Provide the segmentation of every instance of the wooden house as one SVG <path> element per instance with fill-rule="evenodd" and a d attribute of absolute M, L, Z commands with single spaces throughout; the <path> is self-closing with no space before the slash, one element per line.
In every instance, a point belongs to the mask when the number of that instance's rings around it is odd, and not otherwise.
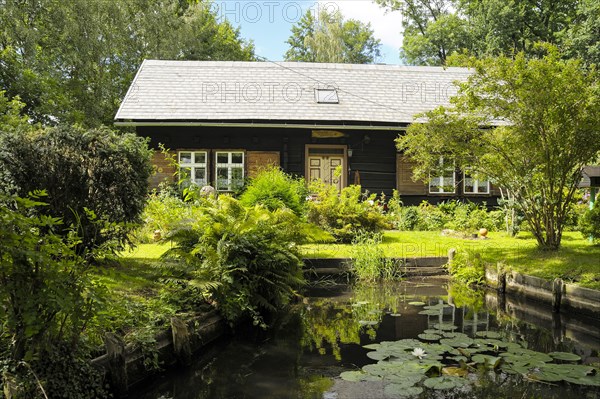
<path fill-rule="evenodd" d="M 167 61 L 146 60 L 140 68 L 115 118 L 116 126 L 134 126 L 139 135 L 149 137 L 155 149 L 160 142 L 170 150 L 197 185 L 212 185 L 220 192 L 234 191 L 264 165 L 277 165 L 287 172 L 304 177 L 308 180 L 319 179 L 342 187 L 351 184 L 361 184 L 364 190 L 389 195 L 397 188 L 405 204 L 415 204 L 425 200 L 432 202 L 461 198 L 495 204 L 499 192 L 486 181 L 477 181 L 450 165 L 441 176 L 432 176 L 430 182 L 412 181 L 412 163 L 396 150 L 395 139 L 402 134 L 417 114 L 448 103 L 450 97 L 456 93 L 455 81 L 465 80 L 470 73 L 468 69 L 456 68 L 277 62 Z M 153 186 L 164 180 L 173 181 L 175 170 L 160 152 L 156 152 L 154 159 L 157 172 L 153 178 Z"/>

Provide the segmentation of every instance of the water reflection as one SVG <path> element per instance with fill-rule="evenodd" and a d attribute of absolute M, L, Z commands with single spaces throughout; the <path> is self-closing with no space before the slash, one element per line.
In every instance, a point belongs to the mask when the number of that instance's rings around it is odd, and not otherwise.
<path fill-rule="evenodd" d="M 341 371 L 359 368 L 374 361 L 366 356 L 368 350 L 361 346 L 376 342 L 415 338 L 424 331 L 450 324 L 456 326 L 455 330 L 474 337 L 480 331 L 500 331 L 513 342 L 517 342 L 526 347 L 542 352 L 565 351 L 578 353 L 587 364 L 597 362 L 600 345 L 600 331 L 597 320 L 559 317 L 532 304 L 502 303 L 492 293 L 476 292 L 457 285 L 449 285 L 446 280 L 416 280 L 380 285 L 337 286 L 310 290 L 304 300 L 279 320 L 278 327 L 272 334 L 252 337 L 247 334 L 241 334 L 215 347 L 189 370 L 169 373 L 144 392 L 134 396 L 144 398 L 204 399 L 215 398 L 321 398 L 358 398 L 368 394 L 376 398 L 377 386 L 345 384 L 338 377 Z M 593 397 L 594 391 L 577 389 L 572 392 L 559 387 L 539 389 L 536 384 L 516 384 L 514 380 L 503 380 L 504 376 L 490 375 L 481 379 L 473 397 L 536 397 Z M 422 307 L 413 305 L 418 302 L 431 305 L 445 303 L 451 304 L 422 315 Z M 422 398 L 437 397 L 426 392 Z"/>

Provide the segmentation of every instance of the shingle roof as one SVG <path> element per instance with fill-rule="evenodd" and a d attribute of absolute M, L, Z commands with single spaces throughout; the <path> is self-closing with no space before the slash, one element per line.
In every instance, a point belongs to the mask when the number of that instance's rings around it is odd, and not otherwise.
<path fill-rule="evenodd" d="M 470 72 L 464 68 L 414 67 L 391 65 L 368 65 L 283 62 L 185 61 L 168 61 L 146 60 L 140 68 L 115 118 L 116 122 L 221 121 L 296 121 L 327 121 L 333 123 L 411 123 L 415 114 L 449 103 L 448 98 L 457 92 L 453 81 L 466 79 Z M 315 101 L 315 89 L 333 87 L 338 90 L 339 104 L 322 104 Z"/>

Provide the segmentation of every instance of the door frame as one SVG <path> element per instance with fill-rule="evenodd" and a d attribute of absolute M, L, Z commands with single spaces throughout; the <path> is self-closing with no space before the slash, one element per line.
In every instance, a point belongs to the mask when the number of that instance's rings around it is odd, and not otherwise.
<path fill-rule="evenodd" d="M 343 154 L 336 153 L 328 154 L 332 156 L 337 156 L 342 155 L 342 166 L 341 187 L 343 188 L 347 187 L 348 169 L 348 145 L 330 144 L 305 144 L 305 157 L 304 161 L 305 167 L 305 178 L 307 183 L 310 183 L 309 174 L 309 150 L 314 148 L 323 149 L 339 150 L 341 149 L 343 150 Z M 319 154 L 320 155 L 327 156 L 327 153 Z"/>

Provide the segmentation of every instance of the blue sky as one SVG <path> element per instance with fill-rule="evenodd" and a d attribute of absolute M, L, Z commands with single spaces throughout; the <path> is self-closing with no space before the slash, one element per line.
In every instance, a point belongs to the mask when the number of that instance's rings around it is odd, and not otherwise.
<path fill-rule="evenodd" d="M 324 8 L 330 11 L 340 11 L 346 19 L 357 19 L 365 23 L 370 22 L 375 32 L 375 37 L 381 40 L 382 46 L 382 57 L 378 62 L 389 64 L 400 64 L 399 50 L 402 40 L 400 32 L 401 28 L 401 18 L 399 12 L 387 12 L 369 0 L 255 0 L 213 0 L 213 5 L 216 9 L 219 16 L 227 18 L 234 26 L 239 26 L 243 37 L 254 40 L 257 55 L 276 61 L 281 61 L 288 46 L 285 42 L 291 34 L 291 28 L 294 23 L 298 22 L 304 12 L 309 9 L 315 12 Z"/>

